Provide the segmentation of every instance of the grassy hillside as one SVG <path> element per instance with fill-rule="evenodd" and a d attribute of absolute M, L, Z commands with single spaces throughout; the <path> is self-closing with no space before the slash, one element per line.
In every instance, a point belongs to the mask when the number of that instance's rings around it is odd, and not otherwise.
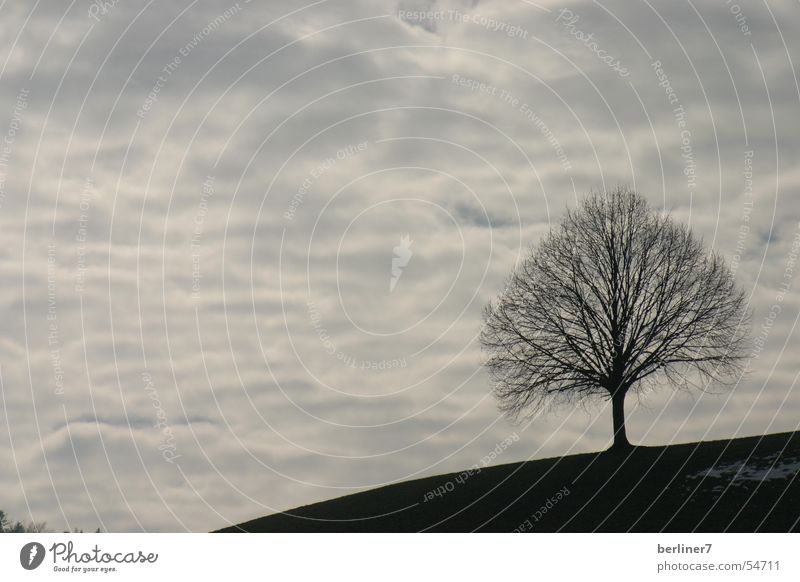
<path fill-rule="evenodd" d="M 219 531 L 226 532 L 343 532 L 490 531 L 579 532 L 602 531 L 675 532 L 698 531 L 800 531 L 800 432 L 658 447 L 637 447 L 628 454 L 606 452 L 569 456 L 489 467 L 473 473 L 455 473 L 400 483 L 256 519 Z"/>

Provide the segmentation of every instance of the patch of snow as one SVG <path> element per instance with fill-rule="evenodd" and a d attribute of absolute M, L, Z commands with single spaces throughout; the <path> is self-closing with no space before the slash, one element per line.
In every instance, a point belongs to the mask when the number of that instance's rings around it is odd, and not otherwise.
<path fill-rule="evenodd" d="M 687 475 L 688 479 L 703 478 L 728 478 L 731 482 L 740 481 L 764 481 L 789 478 L 800 471 L 800 457 L 777 459 L 777 452 L 765 457 L 759 458 L 751 458 L 746 461 L 743 460 L 706 469 Z"/>

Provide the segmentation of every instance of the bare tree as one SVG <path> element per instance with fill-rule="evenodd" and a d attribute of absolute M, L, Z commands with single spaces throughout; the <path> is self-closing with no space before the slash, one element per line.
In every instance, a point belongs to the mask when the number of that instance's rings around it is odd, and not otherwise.
<path fill-rule="evenodd" d="M 5 511 L 0 510 L 0 533 L 41 533 L 48 532 L 45 521 L 40 523 L 32 522 L 25 524 L 19 521 L 14 522 L 9 519 Z"/>
<path fill-rule="evenodd" d="M 644 198 L 622 186 L 613 192 L 589 194 L 577 210 L 568 210 L 561 226 L 552 230 L 511 275 L 503 293 L 485 308 L 485 325 L 480 337 L 501 409 L 515 418 L 533 413 L 547 406 L 596 398 L 611 399 L 615 449 L 630 447 L 625 431 L 624 399 L 628 393 L 666 382 L 687 386 L 697 379 L 704 382 L 732 380 L 741 372 L 749 319 L 744 293 L 736 287 L 733 275 L 719 254 L 705 250 L 702 243 L 687 227 L 648 207 Z"/>

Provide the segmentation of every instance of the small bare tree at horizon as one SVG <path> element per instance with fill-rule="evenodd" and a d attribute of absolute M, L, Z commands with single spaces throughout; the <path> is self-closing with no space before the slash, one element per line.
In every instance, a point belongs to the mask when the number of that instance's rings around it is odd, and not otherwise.
<path fill-rule="evenodd" d="M 567 210 L 561 226 L 552 230 L 514 271 L 501 295 L 485 307 L 481 344 L 489 356 L 486 364 L 494 381 L 494 392 L 501 409 L 514 418 L 540 411 L 546 405 L 570 404 L 597 398 L 611 400 L 615 450 L 630 447 L 625 430 L 624 400 L 627 394 L 665 381 L 685 383 L 688 374 L 708 382 L 723 382 L 742 373 L 749 318 L 744 293 L 737 288 L 733 274 L 719 254 L 706 249 L 688 227 L 651 209 L 642 196 L 622 186 L 609 193 L 591 193 L 576 210 Z"/>

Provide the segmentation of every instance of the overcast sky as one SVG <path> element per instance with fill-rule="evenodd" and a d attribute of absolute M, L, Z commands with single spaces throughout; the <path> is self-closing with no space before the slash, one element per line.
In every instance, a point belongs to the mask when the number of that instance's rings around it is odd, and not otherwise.
<path fill-rule="evenodd" d="M 0 341 L 3 428 L 0 432 L 0 507 L 16 519 L 46 521 L 50 527 L 118 531 L 205 531 L 288 508 L 409 479 L 481 465 L 502 440 L 518 436 L 492 463 L 600 450 L 611 441 L 610 411 L 603 404 L 563 410 L 515 426 L 497 412 L 477 341 L 483 304 L 498 293 L 518 258 L 586 191 L 627 183 L 692 227 L 730 260 L 754 310 L 751 370 L 732 391 L 664 392 L 629 398 L 628 436 L 636 443 L 653 445 L 794 430 L 800 417 L 797 332 L 800 223 L 799 7 L 796 2 L 661 1 L 557 2 L 450 0 L 267 2 L 48 0 L 0 3 Z"/>

